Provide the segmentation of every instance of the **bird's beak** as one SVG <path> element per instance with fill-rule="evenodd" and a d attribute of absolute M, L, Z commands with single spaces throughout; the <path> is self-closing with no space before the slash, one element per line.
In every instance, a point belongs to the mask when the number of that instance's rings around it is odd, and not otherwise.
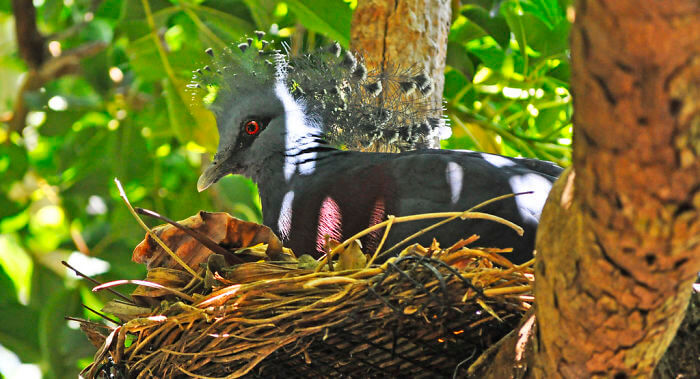
<path fill-rule="evenodd" d="M 200 193 L 205 190 L 224 176 L 230 173 L 221 163 L 215 161 L 209 165 L 199 178 L 197 184 L 197 188 Z"/>

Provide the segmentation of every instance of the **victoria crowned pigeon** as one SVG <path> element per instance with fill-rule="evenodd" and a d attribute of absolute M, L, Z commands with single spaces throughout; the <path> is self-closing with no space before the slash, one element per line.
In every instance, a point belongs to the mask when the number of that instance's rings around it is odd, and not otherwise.
<path fill-rule="evenodd" d="M 220 137 L 218 150 L 211 164 L 199 179 L 198 188 L 201 192 L 227 174 L 243 174 L 258 184 L 264 222 L 295 252 L 321 256 L 326 235 L 339 241 L 386 219 L 388 215 L 403 216 L 429 212 L 462 211 L 500 195 L 529 191 L 533 192 L 492 203 L 481 210 L 504 218 L 524 227 L 523 238 L 506 226 L 485 220 L 454 220 L 413 241 L 429 245 L 433 237 L 445 246 L 477 233 L 480 237 L 477 246 L 515 249 L 509 257 L 515 264 L 531 259 L 536 230 L 543 205 L 553 182 L 561 172 L 561 168 L 549 162 L 468 151 L 421 149 L 446 128 L 439 109 L 434 109 L 421 97 L 433 89 L 427 75 L 415 69 L 368 70 L 361 57 L 348 51 L 343 52 L 337 43 L 313 53 L 295 56 L 272 49 L 260 31 L 255 38 L 219 53 L 207 48 L 211 63 L 196 72 L 190 88 L 207 103 L 215 113 Z M 392 227 L 385 246 L 390 246 L 436 221 L 399 223 Z M 360 240 L 367 253 L 376 248 L 384 231 L 377 231 Z M 397 151 L 420 148 L 412 151 L 382 153 L 351 150 L 381 145 L 393 146 Z"/>

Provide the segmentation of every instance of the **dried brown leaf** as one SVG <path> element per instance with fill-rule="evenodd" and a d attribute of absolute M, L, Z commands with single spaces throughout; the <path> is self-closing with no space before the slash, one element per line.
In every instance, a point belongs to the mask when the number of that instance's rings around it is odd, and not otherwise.
<path fill-rule="evenodd" d="M 201 211 L 197 214 L 179 222 L 179 223 L 203 234 L 216 243 L 230 250 L 234 250 L 260 244 L 267 244 L 266 253 L 270 255 L 279 255 L 282 251 L 282 243 L 268 227 L 234 218 L 227 213 L 219 212 L 213 213 Z M 186 233 L 171 225 L 165 224 L 153 229 L 157 236 L 163 240 L 189 267 L 196 267 L 206 261 L 213 252 Z M 145 263 L 149 269 L 157 267 L 177 268 L 181 267 L 147 234 L 145 238 L 134 250 L 132 260 L 138 263 Z M 230 264 L 236 263 L 231 260 Z"/>

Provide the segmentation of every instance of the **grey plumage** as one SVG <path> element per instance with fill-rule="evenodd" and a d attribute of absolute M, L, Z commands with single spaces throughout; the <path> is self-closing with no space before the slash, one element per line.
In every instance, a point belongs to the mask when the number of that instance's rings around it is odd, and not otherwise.
<path fill-rule="evenodd" d="M 487 221 L 460 221 L 448 224 L 418 242 L 429 243 L 433 235 L 444 244 L 450 244 L 473 233 L 481 235 L 481 246 L 515 247 L 513 261 L 519 263 L 531 258 L 539 215 L 552 182 L 562 169 L 548 162 L 511 158 L 475 152 L 422 149 L 397 153 L 371 153 L 352 150 L 386 145 L 400 151 L 420 148 L 446 128 L 440 109 L 430 104 L 423 96 L 434 88 L 428 77 L 421 69 L 389 66 L 383 70 L 368 69 L 362 57 L 341 49 L 338 43 L 310 54 L 288 56 L 258 40 L 208 55 L 210 70 L 196 70 L 191 87 L 194 95 L 204 99 L 216 115 L 220 145 L 212 163 L 200 177 L 197 189 L 202 190 L 230 173 L 246 175 L 258 184 L 263 211 L 263 221 L 297 253 L 321 254 L 324 234 L 341 240 L 392 215 L 400 216 L 427 212 L 462 211 L 490 198 L 515 192 L 534 191 L 532 195 L 493 204 L 484 210 L 524 226 L 525 234 L 522 239 L 508 228 Z M 428 224 L 395 225 L 387 243 L 391 245 Z M 367 250 L 375 247 L 380 235 L 372 234 L 362 241 Z"/>
<path fill-rule="evenodd" d="M 227 49 L 217 54 L 211 65 L 218 69 L 235 67 L 237 72 L 249 79 L 255 77 L 267 82 L 258 85 L 271 85 L 270 80 L 281 79 L 296 99 L 303 102 L 308 112 L 318 118 L 323 127 L 321 138 L 336 146 L 344 146 L 352 149 L 404 151 L 427 146 L 434 137 L 449 130 L 445 125 L 445 119 L 441 117 L 441 108 L 433 105 L 425 98 L 433 88 L 430 79 L 422 70 L 413 67 L 405 68 L 391 65 L 383 70 L 368 70 L 363 58 L 350 51 L 343 51 L 338 42 L 312 53 L 292 57 L 270 48 L 266 41 L 260 41 L 263 34 L 255 33 L 262 45 L 258 51 L 252 38 L 247 38 L 245 42 L 237 45 L 239 51 Z M 194 82 L 200 82 L 218 90 L 213 107 L 216 111 L 237 97 L 238 88 L 245 88 L 247 83 L 236 85 L 228 78 L 207 76 L 202 75 L 201 70 L 197 70 Z M 405 133 L 405 125 L 419 125 L 429 117 L 440 122 L 429 122 L 426 127 L 414 127 L 412 133 Z M 346 125 L 359 125 L 349 131 Z M 214 56 L 213 52 L 207 51 L 210 56 Z"/>

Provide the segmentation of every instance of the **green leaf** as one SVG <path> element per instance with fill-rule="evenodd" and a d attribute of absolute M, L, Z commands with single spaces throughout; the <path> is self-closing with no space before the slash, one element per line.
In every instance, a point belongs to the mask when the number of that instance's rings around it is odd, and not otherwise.
<path fill-rule="evenodd" d="M 131 43 L 127 49 L 127 53 L 130 61 L 130 66 L 137 77 L 143 81 L 150 82 L 159 82 L 168 75 L 160 55 L 151 35 L 146 35 L 140 39 Z M 166 57 L 175 74 L 182 78 L 189 77 L 192 71 L 201 60 L 204 49 L 195 41 L 191 41 L 183 45 L 182 49 L 176 52 L 166 52 Z"/>
<path fill-rule="evenodd" d="M 65 316 L 83 316 L 78 288 L 54 290 L 52 296 L 48 299 L 41 309 L 38 326 L 33 329 L 39 334 L 40 345 L 43 362 L 49 366 L 48 372 L 55 378 L 64 378 L 73 376 L 77 374 L 77 368 L 71 360 L 66 358 L 72 355 L 72 351 L 80 346 L 73 344 L 67 344 L 68 339 L 77 340 L 69 337 L 81 333 L 77 330 L 68 329 Z"/>
<path fill-rule="evenodd" d="M 13 281 L 5 270 L 5 268 L 0 264 L 0 305 L 14 304 L 18 304 L 17 291 Z"/>
<path fill-rule="evenodd" d="M 249 22 L 241 18 L 216 9 L 204 6 L 193 6 L 191 8 L 202 20 L 206 24 L 210 26 L 219 36 L 223 35 L 225 41 L 234 42 L 240 38 L 243 35 L 252 33 L 253 29 L 253 25 Z M 206 37 L 205 33 L 200 37 Z"/>
<path fill-rule="evenodd" d="M 112 20 L 118 20 L 121 18 L 123 7 L 121 6 L 124 0 L 105 0 L 100 3 L 100 5 L 95 13 L 95 17 L 100 18 Z"/>
<path fill-rule="evenodd" d="M 488 47 L 482 46 L 476 47 L 469 49 L 470 53 L 471 53 L 479 59 L 483 65 L 493 70 L 500 70 L 502 66 L 506 56 L 505 52 L 496 45 L 494 44 Z"/>
<path fill-rule="evenodd" d="M 142 2 L 141 0 L 127 0 L 122 3 L 121 17 L 118 22 L 115 28 L 115 33 L 120 34 L 125 34 L 131 41 L 136 40 L 150 33 L 150 29 L 146 20 Z M 172 15 L 181 12 L 181 8 L 173 6 L 166 0 L 149 0 L 156 28 L 164 27 Z"/>
<path fill-rule="evenodd" d="M 345 47 L 349 46 L 351 17 L 352 17 L 352 12 L 348 4 L 340 0 L 309 0 L 305 1 L 293 0 L 288 0 L 287 2 L 291 11 L 294 12 L 304 26 L 309 29 L 321 33 L 338 42 Z"/>
<path fill-rule="evenodd" d="M 502 48 L 507 48 L 510 38 L 510 32 L 508 23 L 506 21 L 505 17 L 499 14 L 492 16 L 489 12 L 482 8 L 477 6 L 464 6 L 460 12 L 463 15 L 475 24 L 482 28 L 487 33 L 493 37 Z"/>
<path fill-rule="evenodd" d="M 265 31 L 268 31 L 273 22 L 272 16 L 278 2 L 275 0 L 242 0 L 247 6 L 258 29 Z"/>
<path fill-rule="evenodd" d="M 218 143 L 217 135 L 216 122 L 214 115 L 199 102 L 191 96 L 186 87 L 185 83 L 175 78 L 173 79 L 163 79 L 165 90 L 165 96 L 169 114 L 171 125 L 176 136 L 181 142 L 185 143 L 193 141 L 211 151 L 215 151 Z"/>
<path fill-rule="evenodd" d="M 560 5 L 559 6 L 563 13 L 566 13 L 568 7 L 573 6 L 573 0 L 559 0 L 556 2 Z"/>
<path fill-rule="evenodd" d="M 563 61 L 556 67 L 548 72 L 546 76 L 556 79 L 561 82 L 558 84 L 567 88 L 570 80 L 571 72 L 571 68 L 569 62 Z"/>
<path fill-rule="evenodd" d="M 21 360 L 26 363 L 39 362 L 41 358 L 41 352 L 37 327 L 39 320 L 39 311 L 17 303 L 3 305 L 0 315 L 0 343 L 18 355 Z"/>
<path fill-rule="evenodd" d="M 547 39 L 547 46 L 539 48 L 545 56 L 553 56 L 564 52 L 569 49 L 569 37 L 571 25 L 566 19 L 557 24 L 550 33 L 550 35 Z"/>
<path fill-rule="evenodd" d="M 108 43 L 112 41 L 113 35 L 113 29 L 109 22 L 105 20 L 98 19 L 86 24 L 85 28 L 81 30 L 80 34 L 83 39 L 89 41 L 96 41 Z"/>
<path fill-rule="evenodd" d="M 64 135 L 71 129 L 72 125 L 86 113 L 87 111 L 73 108 L 69 108 L 63 111 L 56 111 L 50 110 L 46 112 L 46 121 L 40 128 L 41 135 L 51 137 Z"/>
<path fill-rule="evenodd" d="M 536 120 L 536 123 L 538 131 L 543 134 L 546 134 L 552 130 L 560 124 L 559 119 L 559 115 L 562 110 L 566 110 L 569 105 L 567 104 L 562 104 L 562 105 L 554 107 L 544 109 L 540 110 Z"/>
<path fill-rule="evenodd" d="M 158 81 L 167 76 L 165 70 L 160 62 L 160 58 L 156 48 L 150 35 L 146 35 L 141 38 L 129 44 L 127 50 L 127 54 L 129 58 L 131 68 L 136 76 L 145 81 Z"/>
<path fill-rule="evenodd" d="M 448 65 L 461 72 L 464 76 L 470 80 L 473 78 L 474 72 L 474 65 L 468 55 L 466 48 L 461 44 L 453 42 L 449 42 L 448 47 L 446 61 Z"/>
<path fill-rule="evenodd" d="M 62 11 L 64 6 L 63 0 L 45 0 L 42 7 L 43 12 L 40 13 L 42 17 L 44 22 L 52 28 L 58 28 L 60 24 L 60 20 Z"/>
<path fill-rule="evenodd" d="M 561 17 L 555 17 L 561 21 L 552 27 L 550 21 L 542 19 L 548 16 L 544 14 L 538 15 L 521 8 L 520 5 L 524 3 L 509 2 L 502 8 L 506 19 L 518 43 L 522 55 L 525 56 L 527 47 L 540 53 L 538 60 L 548 59 L 562 53 L 568 49 L 568 37 L 570 25 L 566 20 Z M 559 11 L 557 6 L 557 9 L 552 9 L 551 12 Z"/>
<path fill-rule="evenodd" d="M 546 18 L 546 21 L 551 25 L 555 25 L 561 22 L 565 17 L 565 13 L 560 6 L 559 1 L 555 0 L 532 0 L 534 5 L 538 7 Z"/>
<path fill-rule="evenodd" d="M 262 216 L 258 199 L 256 185 L 250 180 L 239 175 L 223 177 L 219 183 L 221 189 L 220 194 L 227 204 L 227 208 L 232 210 L 234 216 L 244 219 L 248 221 L 261 222 Z"/>
<path fill-rule="evenodd" d="M 42 309 L 57 290 L 64 288 L 63 280 L 57 274 L 41 264 L 35 262 L 32 272 L 30 301 L 29 306 L 35 309 Z"/>
<path fill-rule="evenodd" d="M 0 233 L 12 233 L 22 229 L 28 224 L 30 218 L 29 211 L 26 207 L 23 207 L 11 200 L 10 200 L 3 194 L 0 198 L 0 218 Z M 16 256 L 17 252 L 5 252 L 11 257 Z"/>
<path fill-rule="evenodd" d="M 27 215 L 21 211 L 27 207 L 10 199 L 9 199 L 5 193 L 0 192 L 0 233 L 4 233 L 13 232 L 22 228 L 26 225 L 26 217 L 20 217 Z"/>
<path fill-rule="evenodd" d="M 537 44 L 537 42 L 547 38 L 550 32 L 546 24 L 532 14 L 524 12 L 517 1 L 508 1 L 501 9 L 504 14 L 506 21 L 518 44 L 522 56 L 526 57 L 529 44 Z M 534 49 L 535 47 L 530 47 Z"/>
<path fill-rule="evenodd" d="M 443 92 L 446 99 L 452 99 L 466 87 L 470 84 L 471 80 L 467 80 L 462 73 L 456 70 L 451 70 L 447 69 L 445 73 L 445 86 Z M 466 92 L 469 93 L 474 91 L 472 90 Z"/>
<path fill-rule="evenodd" d="M 472 22 L 464 22 L 459 24 L 453 23 L 452 27 L 449 34 L 448 39 L 451 42 L 455 42 L 465 44 L 468 42 L 489 35 L 480 27 Z"/>
<path fill-rule="evenodd" d="M 2 183 L 0 183 L 0 188 L 8 188 L 15 181 L 23 178 L 28 168 L 28 160 L 26 150 L 12 143 L 8 143 L 4 144 L 0 144 L 0 177 L 2 177 Z"/>
<path fill-rule="evenodd" d="M 145 20 L 145 12 L 143 6 L 142 0 L 126 0 L 122 2 L 121 17 L 120 22 L 136 20 Z M 148 2 L 155 18 L 157 19 L 156 15 L 165 10 L 169 12 L 172 11 L 178 11 L 178 8 L 173 6 L 172 3 L 167 0 L 149 0 Z"/>

